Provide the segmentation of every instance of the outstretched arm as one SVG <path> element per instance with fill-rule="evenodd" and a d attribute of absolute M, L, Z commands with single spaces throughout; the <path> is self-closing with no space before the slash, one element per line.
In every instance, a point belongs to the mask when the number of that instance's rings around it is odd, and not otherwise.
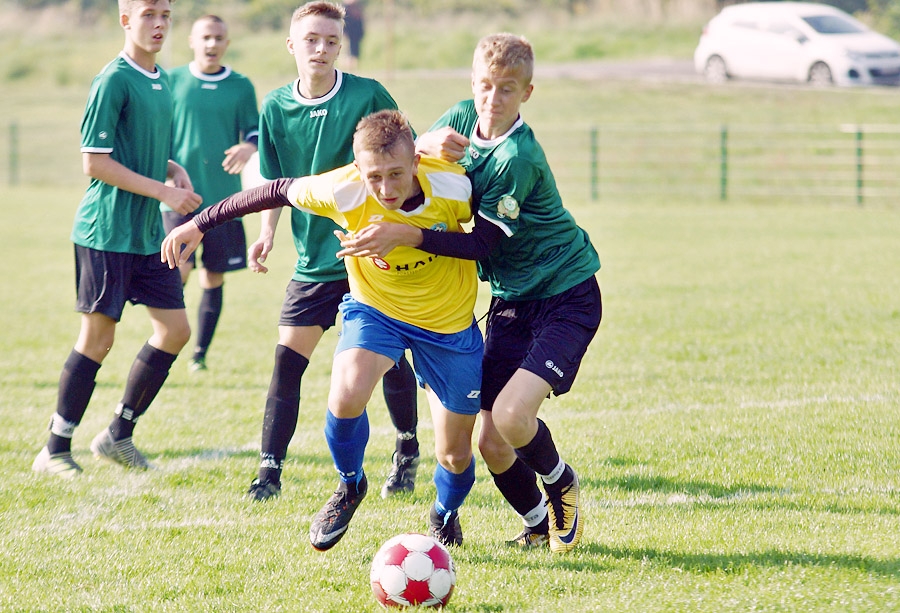
<path fill-rule="evenodd" d="M 474 227 L 471 233 L 445 232 L 425 230 L 403 224 L 391 223 L 372 224 L 351 235 L 347 235 L 338 231 L 334 232 L 341 241 L 342 250 L 337 253 L 338 257 L 352 256 L 361 257 L 386 256 L 390 251 L 399 246 L 413 247 L 429 253 L 464 259 L 479 260 L 486 259 L 497 244 L 504 238 L 505 234 L 500 228 L 476 214 Z"/>
<path fill-rule="evenodd" d="M 251 213 L 292 205 L 286 194 L 293 179 L 279 179 L 264 185 L 239 192 L 202 211 L 191 220 L 173 229 L 162 243 L 161 252 L 161 261 L 166 262 L 171 269 L 183 264 L 200 243 L 204 233 L 226 222 Z"/>

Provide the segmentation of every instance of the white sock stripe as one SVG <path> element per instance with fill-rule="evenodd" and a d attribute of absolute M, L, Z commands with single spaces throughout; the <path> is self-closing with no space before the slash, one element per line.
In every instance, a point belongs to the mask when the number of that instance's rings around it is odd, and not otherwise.
<path fill-rule="evenodd" d="M 546 505 L 547 501 L 546 496 L 542 496 L 541 502 L 533 509 L 524 515 L 522 517 L 524 525 L 530 528 L 539 524 L 548 514 Z"/>
<path fill-rule="evenodd" d="M 562 475 L 565 469 L 566 465 L 564 461 L 560 458 L 558 465 L 554 469 L 548 476 L 541 475 L 543 482 L 547 484 L 552 484 L 556 482 Z"/>
<path fill-rule="evenodd" d="M 55 413 L 51 419 L 50 430 L 52 434 L 64 438 L 72 439 L 77 424 L 68 421 L 57 413 Z"/>
<path fill-rule="evenodd" d="M 121 418 L 131 422 L 136 423 L 138 419 L 134 417 L 134 410 L 120 403 L 115 410 L 115 414 Z"/>

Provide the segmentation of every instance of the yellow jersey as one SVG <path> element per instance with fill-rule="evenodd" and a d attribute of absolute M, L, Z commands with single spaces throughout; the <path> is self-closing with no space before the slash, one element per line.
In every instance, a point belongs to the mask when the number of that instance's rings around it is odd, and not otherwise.
<path fill-rule="evenodd" d="M 414 248 L 402 246 L 394 249 L 385 257 L 350 257 L 345 259 L 351 293 L 356 300 L 377 309 L 391 318 L 435 332 L 446 334 L 456 333 L 471 327 L 477 290 L 477 271 L 475 261 L 433 255 Z M 461 165 L 423 156 L 418 165 L 417 178 L 424 196 L 424 202 L 413 211 L 385 209 L 367 190 L 358 169 L 352 164 L 318 175 L 294 179 L 288 191 L 290 202 L 297 208 L 315 215 L 328 217 L 347 230 L 354 232 L 374 223 L 389 222 L 405 224 L 425 229 L 463 233 L 462 224 L 471 220 L 471 185 Z"/>

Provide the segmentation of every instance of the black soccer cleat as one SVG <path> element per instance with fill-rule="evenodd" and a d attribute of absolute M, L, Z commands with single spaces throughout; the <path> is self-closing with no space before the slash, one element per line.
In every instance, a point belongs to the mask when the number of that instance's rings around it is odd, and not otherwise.
<path fill-rule="evenodd" d="M 252 482 L 250 487 L 245 495 L 246 498 L 253 501 L 266 501 L 278 497 L 281 492 L 281 484 L 268 480 L 261 481 L 258 477 Z"/>
<path fill-rule="evenodd" d="M 364 474 L 359 483 L 355 486 L 342 481 L 339 486 L 326 503 L 313 518 L 310 527 L 309 534 L 310 542 L 313 548 L 319 551 L 325 551 L 336 545 L 346 532 L 352 517 L 367 493 L 367 480 Z"/>
<path fill-rule="evenodd" d="M 392 466 L 389 474 L 381 490 L 381 497 L 386 499 L 395 494 L 402 493 L 412 493 L 414 490 L 416 474 L 420 461 L 420 456 L 418 452 L 413 455 L 409 456 L 394 452 L 392 459 Z"/>
<path fill-rule="evenodd" d="M 444 515 L 439 514 L 433 505 L 430 512 L 430 518 L 429 535 L 433 537 L 446 547 L 455 546 L 461 546 L 463 541 L 463 535 L 457 511 L 453 511 Z"/>

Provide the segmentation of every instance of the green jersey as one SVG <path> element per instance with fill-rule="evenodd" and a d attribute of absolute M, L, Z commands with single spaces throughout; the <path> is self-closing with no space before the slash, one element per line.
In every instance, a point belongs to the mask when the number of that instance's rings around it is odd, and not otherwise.
<path fill-rule="evenodd" d="M 230 174 L 223 169 L 222 164 L 227 149 L 258 134 L 257 128 L 259 119 L 255 90 L 250 80 L 226 66 L 218 74 L 204 74 L 194 62 L 168 71 L 174 104 L 174 119 L 172 133 L 172 158 L 187 170 L 194 189 L 204 200 L 197 212 L 243 189 L 240 174 Z M 162 205 L 161 210 L 170 211 L 169 207 Z"/>
<path fill-rule="evenodd" d="M 170 134 L 173 110 L 171 93 L 166 75 L 158 67 L 152 73 L 138 66 L 123 52 L 97 75 L 92 83 L 81 126 L 81 151 L 85 153 L 104 153 L 134 172 L 161 182 L 165 182 L 170 151 Z M 97 250 L 144 255 L 158 253 L 165 234 L 157 200 L 120 189 L 96 179 L 92 179 L 77 210 L 71 238 L 74 243 Z"/>
<path fill-rule="evenodd" d="M 308 99 L 300 95 L 297 81 L 272 91 L 264 99 L 261 106 L 258 143 L 261 175 L 267 179 L 302 177 L 323 173 L 353 162 L 352 139 L 358 120 L 376 111 L 397 108 L 396 103 L 383 86 L 374 80 L 336 71 L 336 83 L 330 92 L 320 98 Z M 298 257 L 293 279 L 304 282 L 327 282 L 347 278 L 344 262 L 335 257 L 341 246 L 333 231 L 340 228 L 329 219 L 292 209 L 291 214 L 292 233 Z"/>
<path fill-rule="evenodd" d="M 443 115 L 429 130 L 449 126 L 471 140 L 461 164 L 466 169 L 473 186 L 473 202 L 478 204 L 478 215 L 499 227 L 506 236 L 485 260 L 479 261 L 479 274 L 482 280 L 489 281 L 493 295 L 509 301 L 541 299 L 554 296 L 575 286 L 594 275 L 600 267 L 599 258 L 587 234 L 564 207 L 553 176 L 542 149 L 530 128 L 519 118 L 507 133 L 495 139 L 486 140 L 478 136 L 475 129 L 478 119 L 472 100 L 458 103 Z"/>

